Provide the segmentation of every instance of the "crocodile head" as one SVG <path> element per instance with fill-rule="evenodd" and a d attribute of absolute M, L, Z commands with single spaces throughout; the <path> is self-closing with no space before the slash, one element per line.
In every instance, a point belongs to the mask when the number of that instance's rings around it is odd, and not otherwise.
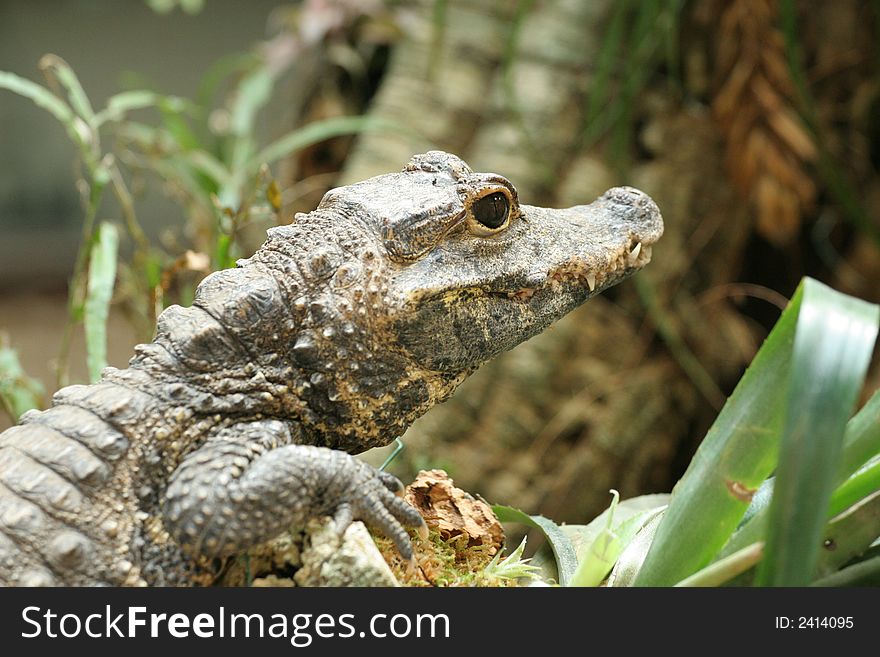
<path fill-rule="evenodd" d="M 413 157 L 402 173 L 385 175 L 332 191 L 323 204 L 354 206 L 376 222 L 388 260 L 386 304 L 394 335 L 415 360 L 431 369 L 455 374 L 469 371 L 540 332 L 580 304 L 642 268 L 650 260 L 652 246 L 662 235 L 663 225 L 657 205 L 644 193 L 628 187 L 613 188 L 592 204 L 562 209 L 550 209 L 520 204 L 515 186 L 497 174 L 476 173 L 457 156 L 435 151 Z"/>
<path fill-rule="evenodd" d="M 314 372 L 298 391 L 307 401 L 309 423 L 335 444 L 377 445 L 392 439 L 432 405 L 448 397 L 461 381 L 484 362 L 533 336 L 591 297 L 642 268 L 651 258 L 651 248 L 663 232 L 662 218 L 652 199 L 636 189 L 621 187 L 610 190 L 592 204 L 556 210 L 520 204 L 515 186 L 498 174 L 476 173 L 458 157 L 437 150 L 413 157 L 402 172 L 384 175 L 329 191 L 315 212 L 298 216 L 292 225 L 273 230 L 261 257 L 268 258 L 274 250 L 284 250 L 307 272 L 309 295 L 299 298 L 305 314 L 293 351 L 299 367 Z"/>

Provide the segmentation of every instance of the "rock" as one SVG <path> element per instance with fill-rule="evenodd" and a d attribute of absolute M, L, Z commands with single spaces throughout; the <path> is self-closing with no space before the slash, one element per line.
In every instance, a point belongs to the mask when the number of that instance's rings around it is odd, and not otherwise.
<path fill-rule="evenodd" d="M 503 546 L 504 540 L 503 528 L 488 504 L 453 485 L 453 481 L 445 471 L 438 469 L 419 472 L 415 479 L 406 489 L 404 498 L 420 512 L 429 528 L 437 530 L 444 541 L 459 538 L 468 548 L 480 545 L 486 546 L 488 555 L 493 555 Z"/>
<path fill-rule="evenodd" d="M 295 583 L 300 586 L 399 586 L 397 581 L 362 522 L 353 522 L 343 534 L 341 541 L 330 518 L 314 519 L 308 523 L 301 555 L 301 566 L 294 576 Z"/>

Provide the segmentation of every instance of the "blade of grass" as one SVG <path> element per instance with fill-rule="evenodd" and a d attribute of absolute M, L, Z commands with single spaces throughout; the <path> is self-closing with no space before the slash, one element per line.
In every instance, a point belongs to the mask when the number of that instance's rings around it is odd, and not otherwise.
<path fill-rule="evenodd" d="M 94 128 L 95 113 L 87 96 L 78 78 L 72 68 L 59 56 L 52 54 L 47 54 L 40 59 L 39 68 L 46 74 L 51 74 L 52 78 L 58 81 L 65 90 L 71 107 L 90 127 Z"/>
<path fill-rule="evenodd" d="M 638 573 L 641 569 L 648 552 L 653 542 L 664 515 L 666 509 L 660 509 L 645 523 L 623 551 L 615 564 L 607 581 L 607 585 L 613 587 L 627 587 L 632 586 Z"/>
<path fill-rule="evenodd" d="M 830 507 L 832 515 L 845 508 L 845 496 L 852 493 L 853 489 L 843 490 L 845 481 L 856 472 L 858 468 L 880 452 L 880 390 L 877 390 L 859 412 L 850 419 L 847 425 L 843 443 L 843 448 L 836 480 L 841 486 L 832 496 Z M 754 497 L 747 513 L 748 522 L 744 523 L 724 546 L 718 557 L 722 558 L 758 540 L 763 540 L 770 497 L 772 493 L 772 482 L 765 482 L 761 489 L 770 488 L 766 497 L 760 496 L 760 492 Z"/>
<path fill-rule="evenodd" d="M 621 501 L 614 509 L 614 521 L 617 526 L 622 525 L 632 518 L 648 512 L 652 514 L 663 510 L 668 503 L 669 494 L 648 494 Z M 564 524 L 560 528 L 569 538 L 575 551 L 579 555 L 594 542 L 607 525 L 610 506 L 585 525 Z M 542 567 L 547 579 L 558 579 L 555 562 L 550 546 L 546 542 L 537 549 L 530 563 Z"/>
<path fill-rule="evenodd" d="M 785 586 L 804 586 L 811 580 L 819 550 L 819 541 L 826 519 L 847 420 L 851 415 L 867 371 L 878 329 L 878 306 L 840 294 L 822 284 L 806 279 L 804 286 L 804 302 L 799 315 L 793 350 L 793 359 L 787 403 L 787 415 L 768 519 L 765 555 L 758 569 L 756 582 L 760 585 Z"/>
<path fill-rule="evenodd" d="M 0 88 L 4 88 L 30 100 L 35 104 L 49 112 L 63 125 L 71 139 L 80 149 L 84 147 L 89 130 L 82 120 L 71 109 L 67 104 L 44 87 L 29 80 L 8 72 L 0 71 Z"/>
<path fill-rule="evenodd" d="M 869 460 L 880 453 L 880 390 L 877 390 L 859 412 L 848 422 L 836 482 L 841 483 Z"/>
<path fill-rule="evenodd" d="M 0 406 L 7 414 L 10 420 L 14 422 L 26 411 L 40 406 L 41 399 L 45 393 L 43 386 L 38 380 L 27 376 L 20 363 L 17 352 L 7 344 L 7 338 L 6 334 L 0 334 Z"/>
<path fill-rule="evenodd" d="M 581 551 L 579 565 L 570 582 L 570 586 L 598 586 L 609 573 L 622 553 L 646 524 L 663 511 L 665 506 L 644 511 L 621 522 L 614 525 L 613 529 L 609 526 L 597 536 L 591 545 L 586 549 Z"/>
<path fill-rule="evenodd" d="M 880 457 L 878 457 L 857 472 L 834 491 L 831 497 L 828 514 L 830 516 L 835 516 L 870 495 L 880 490 Z"/>
<path fill-rule="evenodd" d="M 387 121 L 365 116 L 350 116 L 348 117 L 335 117 L 313 122 L 305 126 L 292 131 L 279 138 L 261 150 L 248 162 L 246 169 L 256 168 L 263 164 L 270 164 L 291 154 L 296 151 L 324 140 L 339 136 L 369 131 L 400 131 L 401 128 Z"/>
<path fill-rule="evenodd" d="M 100 378 L 101 370 L 107 365 L 106 356 L 107 321 L 109 313 L 109 307 L 115 281 L 118 244 L 118 233 L 116 227 L 112 224 L 104 222 L 99 227 L 90 253 L 87 295 L 85 303 L 84 320 L 88 368 L 90 381 L 95 382 Z"/>
<path fill-rule="evenodd" d="M 852 565 L 813 582 L 810 586 L 825 587 L 866 586 L 880 586 L 880 555 Z"/>
<path fill-rule="evenodd" d="M 783 421 L 782 409 L 786 381 L 790 364 L 790 346 L 803 294 L 802 286 L 796 293 L 702 442 L 683 477 L 676 485 L 668 508 L 649 552 L 635 581 L 637 585 L 669 586 L 684 579 L 706 565 L 717 552 L 735 528 L 746 510 L 752 494 L 770 473 L 775 463 L 779 432 Z"/>
<path fill-rule="evenodd" d="M 671 585 L 686 578 L 709 563 L 728 539 L 740 521 L 754 493 L 776 465 L 780 439 L 785 419 L 795 334 L 804 303 L 812 304 L 814 299 L 840 301 L 841 314 L 854 307 L 861 316 L 863 307 L 851 304 L 848 298 L 810 279 L 804 280 L 705 438 L 685 474 L 675 487 L 670 504 L 635 583 L 656 586 Z M 802 354 L 808 361 L 797 370 L 812 381 L 817 380 L 809 364 L 813 354 Z M 810 316 L 838 322 L 841 315 L 837 312 L 811 312 Z M 864 334 L 864 326 L 855 320 L 854 338 Z M 860 377 L 859 371 L 852 371 L 852 378 Z M 836 340 L 841 333 L 832 330 Z"/>
<path fill-rule="evenodd" d="M 827 576 L 838 570 L 847 563 L 865 552 L 880 535 L 880 490 L 835 518 L 824 527 L 815 543 L 818 558 L 811 563 L 813 569 L 810 574 L 810 580 Z"/>
<path fill-rule="evenodd" d="M 746 571 L 760 561 L 762 557 L 764 544 L 759 542 L 748 546 L 737 552 L 712 563 L 703 569 L 676 584 L 675 587 L 716 587 L 728 582 L 738 575 Z"/>
<path fill-rule="evenodd" d="M 557 569 L 559 576 L 559 583 L 563 586 L 567 586 L 577 567 L 577 559 L 575 551 L 570 540 L 562 530 L 552 521 L 542 516 L 531 516 L 516 508 L 500 505 L 493 505 L 492 510 L 501 522 L 517 522 L 540 530 L 544 535 L 550 544 L 557 562 Z"/>

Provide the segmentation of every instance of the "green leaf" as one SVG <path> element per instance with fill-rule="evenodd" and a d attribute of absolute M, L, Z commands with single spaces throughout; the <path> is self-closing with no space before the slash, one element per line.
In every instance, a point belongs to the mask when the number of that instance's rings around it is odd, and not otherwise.
<path fill-rule="evenodd" d="M 173 137 L 179 149 L 185 151 L 193 150 L 201 147 L 200 141 L 187 122 L 184 117 L 183 110 L 187 109 L 192 113 L 196 113 L 196 107 L 187 101 L 184 102 L 176 98 L 170 97 L 159 99 L 158 106 L 165 127 Z"/>
<path fill-rule="evenodd" d="M 232 174 L 223 163 L 208 152 L 200 149 L 197 149 L 181 154 L 180 159 L 190 165 L 200 173 L 208 177 L 217 188 L 230 185 L 232 180 Z"/>
<path fill-rule="evenodd" d="M 835 518 L 824 527 L 815 543 L 819 556 L 811 564 L 810 580 L 831 575 L 854 558 L 864 553 L 880 535 L 880 490 L 871 495 Z"/>
<path fill-rule="evenodd" d="M 638 573 L 641 569 L 647 555 L 654 540 L 665 513 L 665 509 L 658 509 L 644 524 L 620 555 L 607 581 L 608 587 L 625 587 L 632 586 Z"/>
<path fill-rule="evenodd" d="M 839 293 L 807 278 L 803 285 L 804 302 L 799 314 L 794 345 L 790 384 L 787 399 L 787 413 L 768 521 L 764 556 L 758 568 L 756 584 L 779 586 L 804 586 L 812 580 L 835 478 L 838 470 L 839 457 L 847 420 L 851 414 L 864 381 L 877 333 L 880 310 L 877 306 Z"/>
<path fill-rule="evenodd" d="M 132 111 L 157 107 L 162 110 L 166 110 L 170 112 L 179 112 L 184 108 L 191 108 L 192 104 L 184 99 L 171 96 L 164 96 L 151 91 L 143 90 L 133 90 L 120 93 L 110 97 L 105 108 L 98 112 L 94 118 L 94 125 L 98 127 L 109 121 L 122 121 L 128 113 Z"/>
<path fill-rule="evenodd" d="M 296 151 L 316 143 L 338 136 L 369 131 L 401 131 L 401 128 L 387 121 L 365 116 L 352 116 L 350 117 L 335 117 L 313 122 L 288 133 L 262 149 L 247 165 L 247 169 L 255 169 L 264 163 L 269 164 L 288 156 Z"/>
<path fill-rule="evenodd" d="M 668 504 L 669 494 L 648 494 L 624 500 L 617 505 L 614 511 L 614 521 L 617 526 L 616 531 L 630 519 L 651 512 L 662 510 Z M 594 542 L 607 525 L 610 506 L 586 525 L 564 524 L 560 528 L 571 541 L 575 552 L 579 555 Z M 549 544 L 545 542 L 539 548 L 532 559 L 531 563 L 541 568 L 546 579 L 558 579 L 554 557 Z"/>
<path fill-rule="evenodd" d="M 26 374 L 20 363 L 17 352 L 8 345 L 7 338 L 4 334 L 0 334 L 0 405 L 14 423 L 26 411 L 40 406 L 40 402 L 45 390 L 40 382 Z"/>
<path fill-rule="evenodd" d="M 493 505 L 492 510 L 501 522 L 518 522 L 539 529 L 544 535 L 550 544 L 556 558 L 560 584 L 564 586 L 568 584 L 577 566 L 577 560 L 575 551 L 570 540 L 557 524 L 542 516 L 531 516 L 515 508 L 501 505 Z"/>
<path fill-rule="evenodd" d="M 0 72 L 0 88 L 4 88 L 30 100 L 40 107 L 51 113 L 66 129 L 71 138 L 78 146 L 82 147 L 87 139 L 87 130 L 67 104 L 45 88 L 27 79 L 8 72 Z"/>
<path fill-rule="evenodd" d="M 598 586 L 612 569 L 621 554 L 647 522 L 665 509 L 666 495 L 648 495 L 617 503 L 616 491 L 612 491 L 615 497 L 610 506 L 595 520 L 578 532 L 582 536 L 593 534 L 588 540 L 582 541 L 579 548 L 576 544 L 579 561 L 578 567 L 571 579 L 570 586 Z M 573 533 L 571 526 L 565 526 L 564 530 L 571 538 Z M 600 519 L 604 524 L 598 527 L 594 527 Z"/>
<path fill-rule="evenodd" d="M 100 378 L 101 370 L 107 365 L 106 354 L 107 323 L 110 303 L 115 281 L 118 244 L 118 233 L 116 227 L 112 224 L 104 222 L 98 228 L 96 236 L 90 252 L 87 294 L 85 304 L 84 319 L 88 369 L 90 381 L 95 382 Z"/>
<path fill-rule="evenodd" d="M 810 586 L 829 587 L 858 586 L 880 586 L 880 555 L 861 562 L 856 563 L 832 574 L 813 582 Z"/>
<path fill-rule="evenodd" d="M 530 564 L 528 559 L 523 559 L 523 555 L 526 544 L 526 537 L 524 537 L 518 547 L 508 556 L 501 560 L 503 550 L 499 550 L 487 566 L 485 567 L 484 572 L 487 576 L 510 580 L 523 579 L 539 579 L 538 572 L 539 568 Z"/>
<path fill-rule="evenodd" d="M 94 127 L 95 114 L 90 102 L 76 74 L 66 61 L 55 55 L 49 54 L 42 57 L 40 64 L 41 70 L 49 70 L 65 89 L 72 109 L 90 126 Z"/>
<path fill-rule="evenodd" d="M 835 516 L 872 494 L 880 490 L 880 454 L 860 469 L 836 489 L 832 494 L 829 507 L 828 516 Z"/>
<path fill-rule="evenodd" d="M 855 501 L 854 495 L 860 499 L 871 491 L 865 489 L 867 480 L 861 477 L 856 482 L 848 482 L 847 477 L 854 476 L 858 468 L 874 455 L 880 454 L 880 390 L 877 390 L 866 404 L 848 421 L 843 442 L 843 448 L 836 479 L 842 485 L 832 494 L 830 515 L 838 513 Z M 763 540 L 773 483 L 772 479 L 765 482 L 754 497 L 741 526 L 726 544 L 717 557 L 722 558 L 758 540 Z M 866 477 L 873 476 L 869 472 Z"/>
<path fill-rule="evenodd" d="M 667 586 L 683 580 L 704 567 L 716 556 L 742 518 L 752 496 L 777 465 L 779 446 L 791 398 L 789 394 L 795 336 L 804 305 L 808 307 L 804 317 L 809 335 L 816 331 L 830 337 L 816 348 L 840 355 L 839 365 L 847 371 L 831 377 L 834 382 L 848 380 L 847 390 L 851 390 L 854 381 L 861 383 L 864 373 L 863 361 L 853 357 L 850 349 L 828 343 L 853 340 L 870 357 L 869 316 L 873 313 L 876 331 L 876 308 L 844 296 L 807 277 L 802 283 L 711 428 L 685 474 L 675 487 L 670 504 L 635 582 L 639 585 Z M 798 376 L 821 388 L 829 366 L 826 355 L 798 351 Z M 847 395 L 828 392 L 828 396 L 845 407 L 834 412 L 836 419 L 852 411 L 852 401 Z M 827 508 L 827 490 L 825 502 L 816 513 L 824 513 Z M 761 538 L 753 536 L 742 547 Z"/>
<path fill-rule="evenodd" d="M 260 62 L 260 64 L 243 77 L 237 89 L 235 98 L 230 109 L 230 128 L 232 133 L 237 136 L 250 136 L 253 132 L 257 112 L 270 100 L 274 84 L 274 77 L 268 68 Z"/>
<path fill-rule="evenodd" d="M 713 587 L 720 586 L 752 568 L 762 557 L 764 544 L 760 542 L 748 546 L 722 559 L 716 561 L 696 573 L 676 584 L 675 587 Z"/>
<path fill-rule="evenodd" d="M 848 422 L 844 439 L 843 449 L 835 483 L 841 483 L 870 459 L 880 453 L 880 390 L 877 390 L 859 412 Z"/>

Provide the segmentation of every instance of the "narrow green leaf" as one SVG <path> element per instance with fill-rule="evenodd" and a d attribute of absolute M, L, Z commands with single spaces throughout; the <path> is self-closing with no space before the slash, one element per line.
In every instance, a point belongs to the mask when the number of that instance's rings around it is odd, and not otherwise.
<path fill-rule="evenodd" d="M 27 79 L 12 73 L 0 71 L 0 88 L 4 88 L 30 100 L 40 107 L 51 113 L 65 128 L 71 138 L 78 146 L 82 147 L 87 136 L 87 131 L 69 106 L 47 89 Z"/>
<path fill-rule="evenodd" d="M 628 587 L 634 585 L 636 577 L 640 571 L 661 524 L 666 510 L 658 509 L 655 514 L 651 516 L 625 548 L 617 560 L 607 581 L 608 587 Z"/>
<path fill-rule="evenodd" d="M 870 459 L 880 454 L 880 389 L 878 389 L 856 415 L 848 422 L 844 439 L 843 449 L 836 479 L 836 483 L 841 483 L 855 472 Z"/>
<path fill-rule="evenodd" d="M 107 322 L 109 314 L 109 308 L 115 281 L 118 244 L 118 233 L 116 227 L 112 224 L 104 222 L 99 227 L 90 253 L 87 294 L 85 305 L 84 319 L 88 369 L 90 381 L 95 382 L 100 378 L 101 370 L 107 365 L 106 356 Z"/>
<path fill-rule="evenodd" d="M 364 116 L 353 116 L 349 117 L 335 117 L 314 122 L 286 134 L 264 148 L 249 162 L 246 168 L 255 169 L 264 163 L 270 164 L 289 155 L 298 150 L 333 137 L 370 131 L 379 131 L 384 130 L 400 132 L 401 128 L 387 121 Z"/>
<path fill-rule="evenodd" d="M 877 306 L 839 293 L 811 279 L 803 282 L 804 300 L 799 315 L 793 351 L 793 361 L 787 401 L 787 415 L 768 520 L 764 557 L 758 569 L 756 581 L 759 585 L 788 586 L 803 586 L 811 581 L 819 551 L 819 541 L 826 522 L 828 506 L 838 468 L 839 456 L 847 420 L 851 415 L 868 367 L 877 333 L 880 310 Z"/>
<path fill-rule="evenodd" d="M 600 529 L 598 536 L 585 548 L 578 552 L 578 566 L 570 581 L 570 586 L 597 586 L 610 571 L 623 548 L 619 535 L 613 529 L 614 512 L 619 502 L 619 492 L 611 489 L 612 501 L 607 510 L 605 526 Z"/>
<path fill-rule="evenodd" d="M 832 494 L 828 513 L 829 517 L 837 515 L 858 502 L 880 490 L 880 455 L 867 464 L 837 488 Z"/>
<path fill-rule="evenodd" d="M 196 104 L 201 107 L 209 107 L 213 105 L 214 97 L 221 86 L 229 77 L 246 71 L 260 64 L 259 57 L 249 51 L 248 53 L 235 53 L 221 57 L 215 61 L 201 78 L 195 97 Z"/>
<path fill-rule="evenodd" d="M 157 105 L 159 109 L 164 125 L 168 131 L 174 138 L 180 150 L 189 151 L 202 147 L 199 139 L 188 123 L 182 111 L 186 109 L 195 114 L 197 108 L 187 101 L 182 103 L 179 98 L 161 98 Z"/>
<path fill-rule="evenodd" d="M 720 586 L 751 568 L 760 561 L 763 551 L 763 543 L 759 542 L 746 547 L 735 553 L 712 563 L 705 568 L 676 584 L 675 587 L 713 587 Z"/>
<path fill-rule="evenodd" d="M 105 108 L 95 114 L 94 123 L 97 127 L 108 121 L 121 121 L 129 112 L 157 107 L 168 111 L 179 112 L 185 108 L 192 108 L 193 104 L 184 99 L 172 96 L 164 96 L 148 90 L 133 90 L 120 93 L 110 97 Z"/>
<path fill-rule="evenodd" d="M 52 54 L 44 55 L 40 62 L 40 68 L 44 70 L 50 70 L 52 74 L 65 89 L 72 109 L 90 126 L 94 127 L 95 114 L 87 95 L 73 69 L 61 58 Z"/>
<path fill-rule="evenodd" d="M 671 586 L 706 566 L 719 550 L 739 523 L 753 494 L 775 466 L 779 437 L 784 417 L 783 412 L 794 330 L 803 295 L 803 288 L 799 287 L 793 298 L 705 437 L 681 480 L 675 486 L 669 506 L 634 584 L 648 586 Z"/>
<path fill-rule="evenodd" d="M 21 414 L 30 409 L 39 407 L 41 399 L 46 392 L 39 381 L 27 375 L 21 365 L 16 351 L 9 346 L 5 335 L 0 333 L 0 405 L 13 422 L 17 421 Z"/>
<path fill-rule="evenodd" d="M 864 553 L 880 535 L 880 491 L 860 502 L 835 518 L 824 527 L 814 545 L 819 553 L 818 558 L 811 563 L 813 570 L 810 574 L 810 580 L 827 576 L 836 571 L 853 559 Z"/>
<path fill-rule="evenodd" d="M 665 508 L 668 503 L 669 493 L 643 495 L 621 501 L 614 510 L 614 521 L 618 528 L 637 516 L 647 517 Z M 571 541 L 575 552 L 579 555 L 594 542 L 607 525 L 610 508 L 608 508 L 585 525 L 565 524 L 560 527 Z M 549 544 L 545 542 L 538 549 L 532 559 L 531 563 L 541 568 L 546 579 L 558 579 L 554 557 Z M 635 523 L 640 527 L 646 521 L 636 520 Z M 629 540 L 624 543 L 624 549 Z"/>
<path fill-rule="evenodd" d="M 241 81 L 236 91 L 236 95 L 231 107 L 230 126 L 232 133 L 237 136 L 252 135 L 257 113 L 270 99 L 274 83 L 273 75 L 266 66 L 261 63 L 246 75 Z"/>
<path fill-rule="evenodd" d="M 190 165 L 202 174 L 210 178 L 211 180 L 218 188 L 228 186 L 232 180 L 232 174 L 226 166 L 219 160 L 205 150 L 197 149 L 180 154 L 180 159 Z"/>
<path fill-rule="evenodd" d="M 618 505 L 615 498 L 610 507 L 598 517 L 604 519 L 604 524 L 590 541 L 582 543 L 577 550 L 579 563 L 569 585 L 574 586 L 598 586 L 607 576 L 622 553 L 646 524 L 665 509 L 665 503 L 656 504 L 635 513 L 621 513 L 623 505 L 633 500 L 628 500 Z M 635 500 L 664 498 L 669 497 L 662 495 L 650 495 Z M 571 528 L 567 526 L 563 528 L 567 535 L 572 536 Z M 630 511 L 637 505 L 630 504 Z M 595 524 L 590 522 L 589 528 Z"/>
<path fill-rule="evenodd" d="M 869 357 L 871 348 L 868 340 L 870 323 L 866 318 L 868 305 L 835 292 L 811 279 L 804 280 L 705 438 L 685 474 L 676 486 L 666 513 L 636 581 L 638 585 L 668 586 L 684 579 L 707 565 L 717 554 L 741 520 L 752 496 L 777 464 L 779 446 L 787 411 L 796 329 L 805 304 L 821 304 L 807 311 L 805 318 L 810 324 L 815 321 L 826 323 L 824 331 L 829 343 L 853 340 Z M 821 387 L 828 362 L 814 352 L 799 352 L 798 378 Z M 854 365 L 840 376 L 861 386 L 865 370 L 847 347 L 826 347 Z M 852 411 L 852 398 L 828 393 L 846 408 L 837 412 L 836 417 L 844 417 Z M 824 513 L 830 488 L 826 480 L 822 485 L 825 502 L 817 513 Z M 761 539 L 753 535 L 741 547 Z M 754 525 L 756 517 L 744 529 Z"/>
<path fill-rule="evenodd" d="M 492 510 L 501 522 L 518 522 L 539 529 L 544 535 L 550 544 L 557 561 L 557 570 L 559 574 L 559 583 L 564 586 L 568 584 L 577 566 L 577 558 L 570 540 L 557 524 L 542 516 L 531 516 L 515 508 L 502 505 L 493 505 Z"/>
<path fill-rule="evenodd" d="M 836 481 L 843 482 L 838 490 L 833 493 L 830 506 L 832 515 L 847 507 L 846 496 L 857 493 L 855 488 L 843 489 L 847 478 L 853 475 L 861 465 L 880 452 L 880 390 L 877 390 L 866 404 L 847 423 Z M 767 480 L 754 497 L 741 526 L 726 544 L 717 557 L 722 558 L 748 545 L 764 538 L 769 501 L 772 494 L 773 480 Z M 861 482 L 849 485 L 861 487 Z"/>
<path fill-rule="evenodd" d="M 810 586 L 825 587 L 866 586 L 880 587 L 880 555 L 854 564 L 813 582 Z"/>

